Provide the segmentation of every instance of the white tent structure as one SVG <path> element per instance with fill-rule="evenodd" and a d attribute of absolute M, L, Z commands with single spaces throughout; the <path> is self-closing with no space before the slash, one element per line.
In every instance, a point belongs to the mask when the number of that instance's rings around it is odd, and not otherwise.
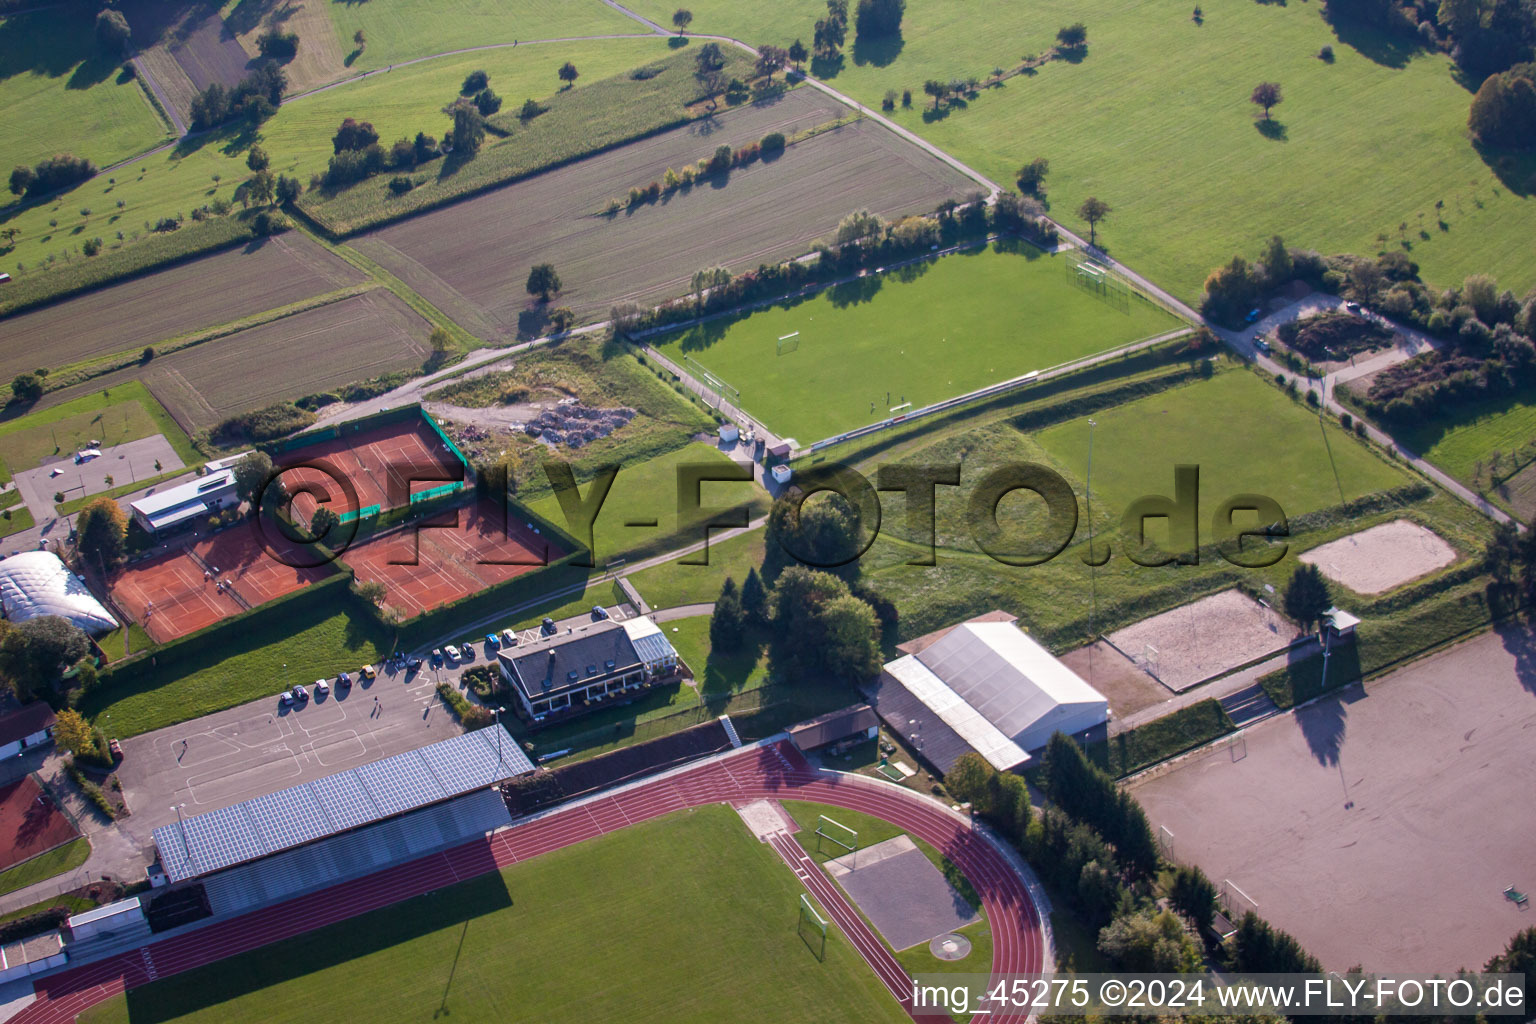
<path fill-rule="evenodd" d="M 13 622 L 21 622 L 38 616 L 53 615 L 62 617 L 90 635 L 98 636 L 117 628 L 118 622 L 56 555 L 45 550 L 19 553 L 0 561 L 0 602 L 5 618 Z"/>

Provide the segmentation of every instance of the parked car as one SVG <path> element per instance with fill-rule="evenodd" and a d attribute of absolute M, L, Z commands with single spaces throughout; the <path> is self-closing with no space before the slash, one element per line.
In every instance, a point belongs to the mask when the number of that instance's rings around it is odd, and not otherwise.
<path fill-rule="evenodd" d="M 1259 336 L 1254 343 L 1256 348 L 1261 352 L 1268 354 L 1272 351 L 1272 347 L 1268 341 Z"/>
<path fill-rule="evenodd" d="M 74 460 L 75 464 L 82 464 L 100 457 L 102 454 L 100 450 L 95 448 L 87 448 L 76 453 Z"/>
<path fill-rule="evenodd" d="M 280 705 L 287 706 L 293 702 L 294 698 L 291 692 L 285 689 L 279 696 Z"/>
<path fill-rule="evenodd" d="M 292 689 L 291 694 L 293 701 L 301 703 L 308 700 L 309 695 L 305 688 L 301 685 L 295 685 Z"/>
<path fill-rule="evenodd" d="M 405 664 L 408 671 L 414 671 L 420 668 L 422 664 L 422 659 L 415 656 L 408 656 L 405 660 Z"/>
<path fill-rule="evenodd" d="M 609 617 L 607 610 L 599 605 L 594 605 L 591 610 L 591 615 L 594 620 L 603 620 Z"/>
<path fill-rule="evenodd" d="M 338 674 L 336 681 L 338 687 L 345 688 L 350 687 L 352 680 L 350 675 L 344 671 Z"/>
<path fill-rule="evenodd" d="M 554 635 L 557 631 L 557 627 L 553 618 L 545 617 L 542 622 L 541 629 L 544 635 Z"/>
<path fill-rule="evenodd" d="M 376 678 L 376 670 L 370 665 L 365 665 L 358 671 L 359 679 L 371 681 Z M 419 658 L 417 662 L 419 665 Z"/>
<path fill-rule="evenodd" d="M 442 665 L 444 660 L 444 652 L 440 649 L 433 649 L 430 655 L 433 666 L 437 667 Z"/>
<path fill-rule="evenodd" d="M 324 679 L 318 679 L 314 685 L 317 695 L 322 696 L 327 696 L 330 692 L 330 684 Z"/>
<path fill-rule="evenodd" d="M 123 749 L 116 738 L 109 740 L 109 751 L 113 758 L 120 760 L 124 757 Z"/>
<path fill-rule="evenodd" d="M 1245 322 L 1252 323 L 1260 319 L 1263 310 L 1256 308 L 1249 312 L 1245 318 Z"/>
<path fill-rule="evenodd" d="M 1345 302 L 1345 307 L 1348 312 L 1355 314 L 1359 314 L 1362 310 L 1360 303 L 1353 301 Z"/>
<path fill-rule="evenodd" d="M 500 645 L 500 639 L 494 631 L 485 635 L 485 642 L 488 648 L 493 651 L 498 649 Z"/>
<path fill-rule="evenodd" d="M 474 641 L 471 639 L 463 643 L 459 648 L 462 657 L 465 662 L 473 661 L 475 657 L 475 650 Z"/>
<path fill-rule="evenodd" d="M 502 641 L 505 646 L 516 646 L 518 643 L 517 635 L 511 628 L 502 630 Z"/>
<path fill-rule="evenodd" d="M 443 649 L 445 656 L 450 664 L 456 664 L 460 661 L 461 655 L 457 646 L 450 644 Z"/>

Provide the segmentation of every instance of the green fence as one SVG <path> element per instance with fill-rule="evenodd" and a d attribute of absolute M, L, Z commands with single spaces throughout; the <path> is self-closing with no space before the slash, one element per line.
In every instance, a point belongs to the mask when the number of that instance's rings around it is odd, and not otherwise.
<path fill-rule="evenodd" d="M 345 512 L 338 517 L 338 524 L 345 524 L 365 518 L 377 517 L 381 512 L 381 506 L 377 504 L 364 508 Z"/>
<path fill-rule="evenodd" d="M 429 501 L 434 499 L 457 494 L 465 489 L 465 484 L 462 480 L 448 483 L 411 495 L 409 501 L 412 505 Z"/>

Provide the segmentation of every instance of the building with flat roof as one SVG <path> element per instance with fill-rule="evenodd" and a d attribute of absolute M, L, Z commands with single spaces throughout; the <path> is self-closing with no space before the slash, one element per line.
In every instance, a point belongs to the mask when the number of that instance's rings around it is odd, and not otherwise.
<path fill-rule="evenodd" d="M 885 665 L 878 680 L 870 686 L 869 699 L 888 726 L 911 743 L 922 757 L 944 774 L 962 753 L 976 751 L 998 770 L 1013 769 L 1028 760 L 1028 752 L 1043 747 L 1054 732 L 1077 734 L 1104 723 L 1108 717 L 1107 699 L 1016 626 L 1012 615 L 989 613 L 902 646 L 905 656 Z"/>
<path fill-rule="evenodd" d="M 518 700 L 518 713 L 536 725 L 555 717 L 565 717 L 629 699 L 676 674 L 679 658 L 659 626 L 644 617 L 619 622 L 605 618 L 529 642 L 502 648 L 498 653 L 500 673 Z"/>
<path fill-rule="evenodd" d="M 177 486 L 172 487 L 130 503 L 132 515 L 141 528 L 152 536 L 160 536 L 184 527 L 199 517 L 224 508 L 237 507 L 240 500 L 236 492 L 235 475 L 233 469 L 222 469 Z"/>

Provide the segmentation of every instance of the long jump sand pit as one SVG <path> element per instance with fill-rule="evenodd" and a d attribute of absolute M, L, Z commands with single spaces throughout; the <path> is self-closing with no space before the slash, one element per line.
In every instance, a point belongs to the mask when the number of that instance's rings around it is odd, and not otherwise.
<path fill-rule="evenodd" d="M 1407 519 L 1397 519 L 1319 546 L 1299 555 L 1301 561 L 1318 567 L 1324 576 L 1360 594 L 1378 594 L 1395 588 L 1454 562 L 1458 554 L 1453 547 L 1431 530 Z"/>
<path fill-rule="evenodd" d="M 1273 610 L 1268 610 L 1235 587 L 1144 620 L 1107 635 L 1108 640 L 1139 667 L 1177 693 L 1287 647 L 1300 634 L 1296 627 Z"/>
<path fill-rule="evenodd" d="M 1132 786 L 1153 825 L 1172 830 L 1175 859 L 1199 865 L 1217 883 L 1230 878 L 1272 924 L 1292 934 L 1331 971 L 1362 964 L 1367 971 L 1436 972 L 1480 967 L 1518 931 L 1532 925 L 1532 915 L 1503 898 L 1504 887 L 1536 891 L 1529 795 L 1536 787 L 1530 740 L 1536 733 L 1536 678 L 1530 670 L 1536 642 L 1524 628 L 1513 627 L 1473 639 L 1369 683 L 1364 692 L 1357 684 L 1295 712 L 1253 726 L 1235 751 L 1225 744 L 1144 776 Z"/>

